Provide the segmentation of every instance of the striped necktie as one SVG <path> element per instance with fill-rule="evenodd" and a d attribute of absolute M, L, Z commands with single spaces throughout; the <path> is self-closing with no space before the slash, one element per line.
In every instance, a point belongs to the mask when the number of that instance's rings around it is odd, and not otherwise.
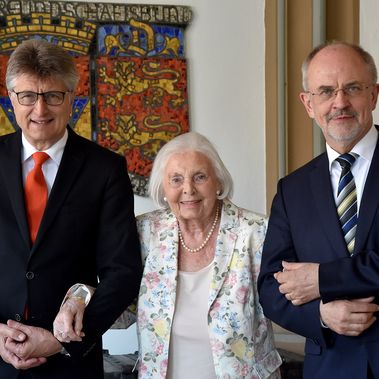
<path fill-rule="evenodd" d="M 357 199 L 355 181 L 351 169 L 358 155 L 353 153 L 347 153 L 339 156 L 336 160 L 341 166 L 342 170 L 338 186 L 337 199 L 337 210 L 347 248 L 351 256 L 353 254 L 355 242 L 355 236 L 358 218 L 357 211 Z"/>

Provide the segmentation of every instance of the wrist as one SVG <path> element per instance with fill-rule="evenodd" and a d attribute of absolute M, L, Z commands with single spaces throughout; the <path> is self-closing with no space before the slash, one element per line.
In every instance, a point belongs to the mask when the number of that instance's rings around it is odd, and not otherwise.
<path fill-rule="evenodd" d="M 86 285 L 82 284 L 78 284 L 76 285 L 75 285 L 71 293 L 70 299 L 71 298 L 83 301 L 85 304 L 87 306 L 91 298 L 91 294 L 90 291 Z"/>
<path fill-rule="evenodd" d="M 81 301 L 87 306 L 92 296 L 92 292 L 88 286 L 79 283 L 74 285 L 67 291 L 66 295 L 63 300 L 61 306 L 69 299 L 73 299 L 79 301 Z"/>

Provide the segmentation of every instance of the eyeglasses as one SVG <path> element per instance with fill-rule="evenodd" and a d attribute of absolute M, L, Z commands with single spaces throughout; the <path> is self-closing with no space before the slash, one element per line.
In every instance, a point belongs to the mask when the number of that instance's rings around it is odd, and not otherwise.
<path fill-rule="evenodd" d="M 18 92 L 12 91 L 17 97 L 17 99 L 20 105 L 31 106 L 35 104 L 38 100 L 38 96 L 42 96 L 44 101 L 48 105 L 57 106 L 62 104 L 64 102 L 65 94 L 72 91 L 52 91 L 37 93 L 38 92 L 26 91 Z"/>
<path fill-rule="evenodd" d="M 305 91 L 313 96 L 317 96 L 320 102 L 325 102 L 336 98 L 339 91 L 342 91 L 344 95 L 350 98 L 356 98 L 362 95 L 363 91 L 371 87 L 372 85 L 365 86 L 360 84 L 351 84 L 353 85 L 348 85 L 341 88 L 325 87 L 321 87 L 321 89 L 317 92 Z"/>
<path fill-rule="evenodd" d="M 181 175 L 174 175 L 170 177 L 168 181 L 170 186 L 174 188 L 178 188 L 182 186 L 183 185 L 185 181 L 185 177 Z M 191 180 L 193 184 L 198 185 L 204 184 L 208 179 L 210 177 L 203 173 L 197 173 L 192 176 Z"/>

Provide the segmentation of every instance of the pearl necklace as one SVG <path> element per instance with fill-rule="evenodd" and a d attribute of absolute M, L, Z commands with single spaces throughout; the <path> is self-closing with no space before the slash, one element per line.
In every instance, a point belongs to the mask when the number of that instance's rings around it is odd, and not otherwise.
<path fill-rule="evenodd" d="M 195 253 L 201 251 L 206 245 L 209 241 L 215 229 L 216 225 L 218 221 L 219 213 L 219 207 L 217 206 L 215 218 L 212 225 L 210 230 L 202 244 L 197 248 L 193 249 L 189 248 L 185 243 L 182 234 L 178 221 L 178 233 L 181 245 L 184 249 L 191 253 Z"/>

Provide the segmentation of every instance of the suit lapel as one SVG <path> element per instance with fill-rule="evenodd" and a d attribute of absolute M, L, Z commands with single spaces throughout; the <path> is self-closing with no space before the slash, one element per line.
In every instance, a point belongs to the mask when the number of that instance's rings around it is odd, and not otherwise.
<path fill-rule="evenodd" d="M 26 244 L 30 249 L 29 231 L 26 218 L 24 198 L 24 193 L 22 179 L 21 148 L 22 148 L 21 137 L 21 130 L 9 136 L 8 138 L 3 140 L 3 148 L 0 148 L 0 159 L 2 163 L 0 169 L 4 178 L 3 183 L 5 183 L 9 196 L 10 201 L 19 227 L 20 233 Z"/>
<path fill-rule="evenodd" d="M 363 192 L 359 211 L 355 245 L 354 253 L 361 251 L 364 246 L 371 227 L 372 227 L 375 214 L 376 214 L 379 203 L 379 138 L 378 140 L 367 177 Z"/>
<path fill-rule="evenodd" d="M 61 207 L 66 197 L 80 172 L 82 165 L 84 162 L 84 154 L 80 148 L 79 143 L 80 143 L 79 138 L 73 131 L 69 129 L 69 134 L 62 158 L 48 201 L 44 215 L 41 221 L 40 229 L 37 235 L 35 243 L 34 243 L 32 252 L 38 245 L 40 241 L 48 230 L 54 219 Z"/>
<path fill-rule="evenodd" d="M 336 254 L 337 257 L 346 256 L 348 253 L 345 241 L 341 229 L 338 217 L 330 179 L 330 173 L 328 167 L 328 158 L 325 152 L 316 162 L 314 167 L 310 174 L 311 192 L 315 202 L 316 215 L 318 218 L 318 224 L 323 230 Z"/>
<path fill-rule="evenodd" d="M 178 234 L 178 227 L 177 220 L 171 210 L 168 209 L 159 213 L 158 222 L 151 225 L 153 237 L 149 241 L 150 244 L 149 249 L 150 253 L 147 257 L 144 275 L 144 279 L 148 275 L 155 275 L 158 273 L 160 279 L 165 286 L 170 289 L 169 294 L 169 301 L 167 311 L 170 318 L 172 321 L 175 307 L 177 290 L 178 264 L 178 249 L 179 245 Z"/>
<path fill-rule="evenodd" d="M 179 247 L 178 226 L 177 220 L 171 210 L 167 210 L 160 214 L 159 226 L 155 229 L 154 226 L 154 238 L 151 243 L 152 247 L 162 245 L 160 252 L 160 258 L 162 267 L 165 267 L 165 277 L 167 277 L 169 282 L 175 282 L 178 274 L 178 251 Z"/>
<path fill-rule="evenodd" d="M 230 264 L 233 254 L 237 238 L 237 236 L 233 229 L 236 224 L 238 211 L 234 205 L 228 201 L 224 200 L 221 214 L 220 229 L 217 239 L 215 256 L 208 302 L 209 309 L 216 298 L 222 287 L 226 277 L 226 274 L 229 270 Z"/>

